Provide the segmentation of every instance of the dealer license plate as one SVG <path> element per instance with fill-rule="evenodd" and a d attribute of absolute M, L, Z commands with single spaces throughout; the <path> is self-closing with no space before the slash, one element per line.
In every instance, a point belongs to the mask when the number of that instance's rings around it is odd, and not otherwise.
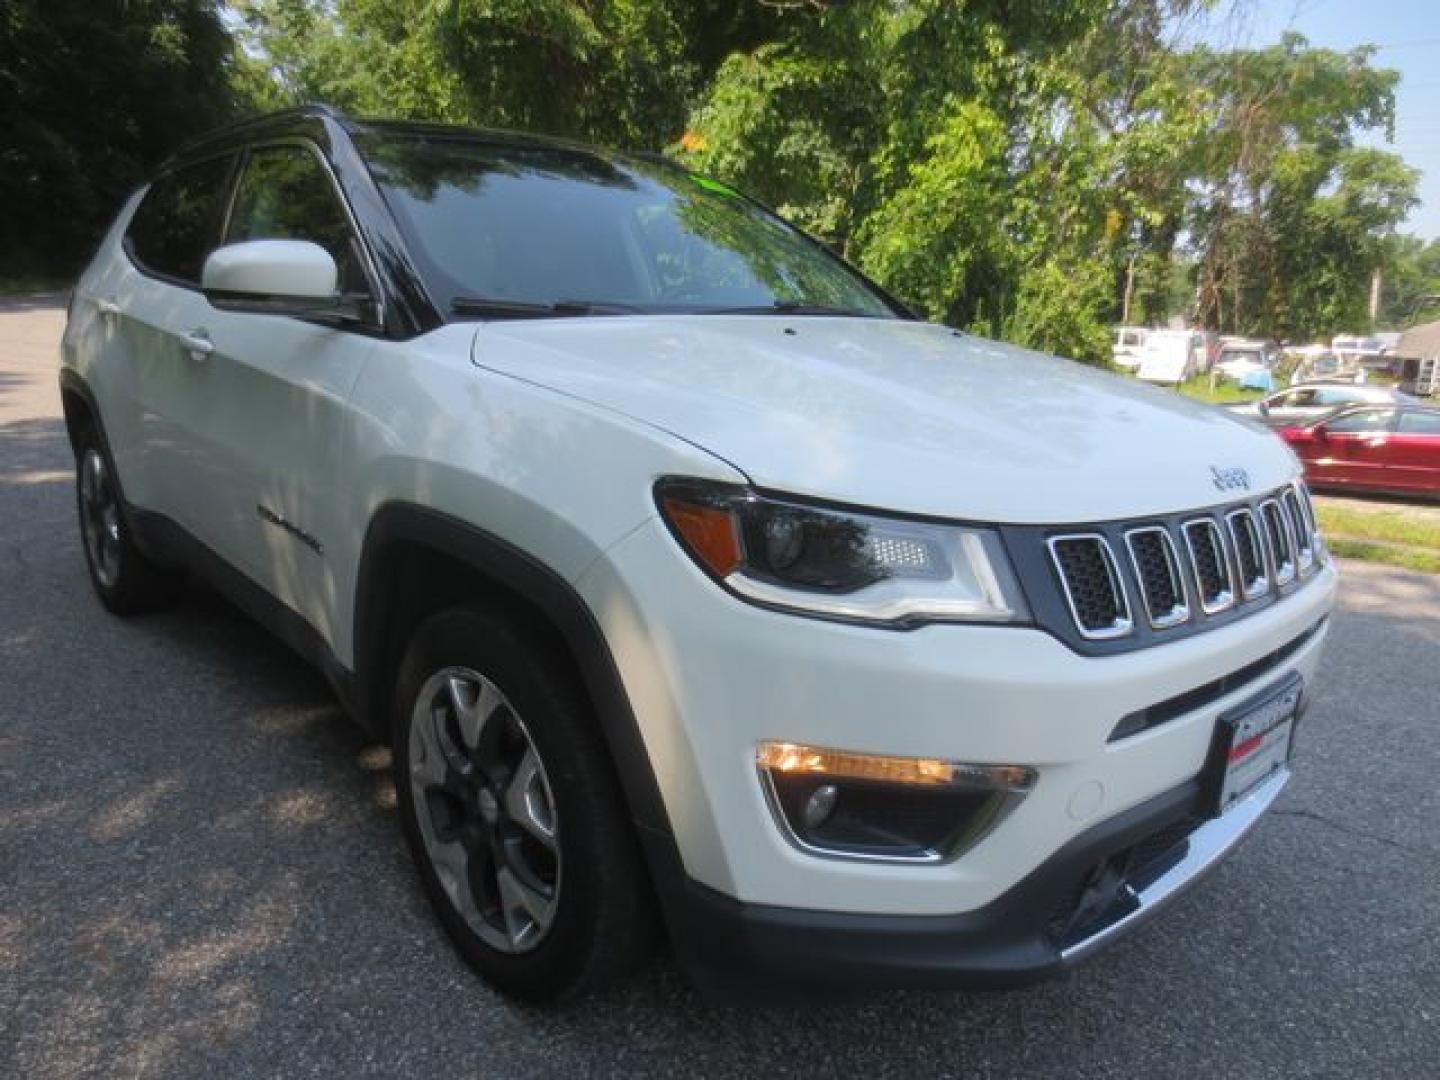
<path fill-rule="evenodd" d="M 1217 812 L 1222 813 L 1271 776 L 1285 767 L 1290 758 L 1293 731 L 1303 693 L 1303 681 L 1297 675 L 1260 701 L 1250 704 L 1221 719 L 1222 780 L 1220 784 Z"/>

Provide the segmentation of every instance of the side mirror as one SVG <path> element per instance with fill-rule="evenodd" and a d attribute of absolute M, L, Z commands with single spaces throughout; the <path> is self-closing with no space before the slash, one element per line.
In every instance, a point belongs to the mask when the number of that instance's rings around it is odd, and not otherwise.
<path fill-rule="evenodd" d="M 338 270 L 334 258 L 323 248 L 314 242 L 295 240 L 255 240 L 226 245 L 211 253 L 203 265 L 201 285 L 207 300 L 215 307 L 229 311 L 302 315 L 343 314 L 346 306 L 337 291 Z"/>

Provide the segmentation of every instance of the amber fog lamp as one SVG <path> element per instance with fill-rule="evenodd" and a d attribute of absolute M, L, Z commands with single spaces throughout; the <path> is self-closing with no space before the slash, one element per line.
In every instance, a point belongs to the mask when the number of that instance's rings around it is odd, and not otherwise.
<path fill-rule="evenodd" d="M 931 863 L 950 861 L 976 845 L 1014 809 L 1035 784 L 1036 772 L 1025 766 L 957 762 L 940 758 L 879 755 L 768 740 L 757 745 L 756 763 L 761 783 L 783 833 L 799 848 L 813 854 L 842 858 Z"/>

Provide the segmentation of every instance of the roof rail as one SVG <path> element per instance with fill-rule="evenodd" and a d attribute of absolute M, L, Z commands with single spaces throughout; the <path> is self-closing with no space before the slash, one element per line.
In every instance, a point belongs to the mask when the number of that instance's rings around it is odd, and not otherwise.
<path fill-rule="evenodd" d="M 192 137 L 180 145 L 166 160 L 165 165 L 184 157 L 193 151 L 212 143 L 243 135 L 249 131 L 283 123 L 288 120 L 327 119 L 343 125 L 349 125 L 351 121 L 347 114 L 337 107 L 323 103 L 308 103 L 303 105 L 268 112 L 241 119 Z"/>

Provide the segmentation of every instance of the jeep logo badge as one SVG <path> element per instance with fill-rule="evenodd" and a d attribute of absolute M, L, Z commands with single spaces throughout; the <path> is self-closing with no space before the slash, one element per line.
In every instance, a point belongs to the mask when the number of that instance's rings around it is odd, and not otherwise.
<path fill-rule="evenodd" d="M 1212 466 L 1211 470 L 1213 482 L 1216 488 L 1222 491 L 1240 489 L 1249 490 L 1250 484 L 1248 473 L 1244 468 L 1227 468 L 1223 469 Z"/>

